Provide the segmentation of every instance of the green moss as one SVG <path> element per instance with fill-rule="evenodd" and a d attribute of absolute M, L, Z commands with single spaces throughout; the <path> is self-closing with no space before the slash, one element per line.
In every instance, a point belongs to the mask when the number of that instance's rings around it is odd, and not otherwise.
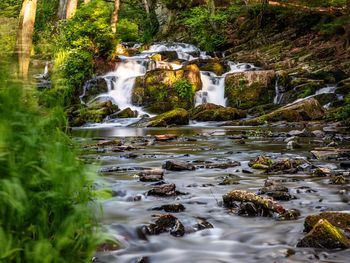
<path fill-rule="evenodd" d="M 99 190 L 94 190 L 92 193 L 93 197 L 99 200 L 104 200 L 111 199 L 113 197 L 113 193 L 112 189 L 97 189 Z"/>
<path fill-rule="evenodd" d="M 304 225 L 304 231 L 308 232 L 312 230 L 312 229 L 317 223 L 320 219 L 325 219 L 331 223 L 331 224 L 340 228 L 344 230 L 349 231 L 348 227 L 350 224 L 350 215 L 349 213 L 335 212 L 323 212 L 317 215 L 310 215 L 305 218 Z"/>
<path fill-rule="evenodd" d="M 135 126 L 144 127 L 165 127 L 171 125 L 187 125 L 189 122 L 189 114 L 185 109 L 179 108 L 177 108 L 159 115 L 148 120 L 143 121 Z"/>

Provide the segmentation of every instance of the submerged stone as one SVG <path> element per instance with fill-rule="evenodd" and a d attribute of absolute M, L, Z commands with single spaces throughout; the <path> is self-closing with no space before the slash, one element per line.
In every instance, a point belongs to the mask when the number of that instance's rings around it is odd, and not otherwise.
<path fill-rule="evenodd" d="M 174 171 L 194 170 L 195 170 L 195 166 L 189 163 L 180 161 L 166 161 L 166 162 L 163 166 L 164 169 Z"/>
<path fill-rule="evenodd" d="M 146 233 L 152 235 L 157 235 L 163 233 L 168 232 L 172 235 L 177 237 L 184 236 L 185 232 L 185 228 L 183 224 L 174 216 L 170 214 L 164 214 L 166 215 L 161 215 L 155 222 L 154 224 L 150 224 L 150 225 L 146 227 Z"/>
<path fill-rule="evenodd" d="M 333 225 L 326 219 L 319 219 L 310 232 L 298 242 L 297 247 L 309 247 L 333 249 L 340 248 L 349 248 L 350 244 L 349 240 L 347 238 L 344 234 L 340 229 Z"/>
<path fill-rule="evenodd" d="M 162 210 L 166 212 L 171 212 L 176 213 L 185 211 L 185 209 L 184 205 L 177 203 L 179 204 L 168 204 L 157 207 L 152 208 L 152 210 Z"/>

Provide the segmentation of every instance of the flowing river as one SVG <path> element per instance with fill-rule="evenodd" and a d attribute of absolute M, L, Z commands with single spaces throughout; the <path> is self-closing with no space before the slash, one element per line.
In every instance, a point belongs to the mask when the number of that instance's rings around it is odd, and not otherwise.
<path fill-rule="evenodd" d="M 114 251 L 101 251 L 96 254 L 95 262 L 114 263 L 130 263 L 137 262 L 168 263 L 265 262 L 349 262 L 350 250 L 332 250 L 295 247 L 299 240 L 305 235 L 303 223 L 306 216 L 324 211 L 338 211 L 349 212 L 350 192 L 349 184 L 330 184 L 330 177 L 311 176 L 311 170 L 316 167 L 325 168 L 347 174 L 347 170 L 341 167 L 341 160 L 332 160 L 320 161 L 314 158 L 310 151 L 322 145 L 328 140 L 349 147 L 349 136 L 340 129 L 309 124 L 308 130 L 323 130 L 325 134 L 322 138 L 306 136 L 298 138 L 298 148 L 287 148 L 287 143 L 291 130 L 301 130 L 305 127 L 290 127 L 286 125 L 277 127 L 220 127 L 218 123 L 192 123 L 188 126 L 169 128 L 136 128 L 127 126 L 139 119 L 119 119 L 111 121 L 107 119 L 103 123 L 89 124 L 72 131 L 73 136 L 82 146 L 86 146 L 82 159 L 88 163 L 100 165 L 100 176 L 96 183 L 97 189 L 112 188 L 114 197 L 102 202 L 103 212 L 100 216 L 101 222 L 107 231 L 121 242 L 122 249 Z M 155 68 L 164 67 L 175 68 L 179 66 L 149 61 L 148 56 L 159 51 L 177 50 L 179 59 L 188 60 L 209 56 L 193 46 L 183 44 L 171 45 L 159 44 L 152 46 L 149 50 L 131 58 L 125 57 L 117 68 L 103 77 L 108 85 L 108 92 L 97 97 L 110 97 L 122 109 L 128 107 L 143 113 L 143 109 L 131 104 L 131 91 L 136 78 Z M 293 208 L 300 211 L 300 217 L 296 220 L 280 220 L 275 217 L 253 217 L 241 216 L 222 206 L 222 195 L 234 189 L 247 190 L 255 193 L 263 187 L 266 179 L 273 180 L 281 183 L 289 189 L 291 200 L 279 202 L 287 209 Z M 164 182 L 173 183 L 182 194 L 170 197 L 157 197 L 146 193 L 159 183 L 141 182 L 137 176 L 140 172 L 152 169 L 161 169 L 165 162 L 170 160 L 182 161 L 193 164 L 223 164 L 235 161 L 240 162 L 236 167 L 198 165 L 194 171 L 174 171 L 164 170 Z M 147 235 L 142 230 L 144 226 L 155 222 L 157 215 L 169 213 L 164 211 L 158 211 L 159 207 L 168 204 L 181 204 L 185 207 L 184 211 L 171 214 L 177 217 L 185 227 L 186 234 L 182 237 L 176 237 L 167 233 L 156 235 Z M 217 76 L 212 72 L 202 71 L 201 76 L 204 88 L 196 94 L 196 105 L 207 102 L 225 106 L 224 89 L 224 76 Z M 272 160 L 302 160 L 306 164 L 293 173 L 283 172 L 269 174 L 249 167 L 248 162 L 260 155 L 266 156 Z M 253 65 L 229 62 L 230 72 L 236 72 L 256 69 Z M 173 134 L 177 136 L 172 141 L 157 141 L 155 135 Z M 105 145 L 90 147 L 107 140 L 119 140 L 121 146 Z M 326 87 L 314 95 L 335 91 L 335 87 Z M 276 81 L 276 96 L 280 96 L 278 85 Z M 198 228 L 198 223 L 209 227 Z M 274 102 L 278 104 L 280 97 L 276 97 Z M 87 85 L 81 99 L 89 87 Z"/>

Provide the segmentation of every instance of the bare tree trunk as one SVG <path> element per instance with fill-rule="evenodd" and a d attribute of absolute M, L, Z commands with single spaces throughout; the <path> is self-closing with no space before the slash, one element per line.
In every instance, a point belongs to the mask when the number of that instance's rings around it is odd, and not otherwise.
<path fill-rule="evenodd" d="M 217 28 L 215 21 L 213 19 L 215 15 L 215 1 L 213 0 L 208 0 L 208 5 L 209 15 L 209 19 L 210 23 L 214 29 L 218 29 Z"/>
<path fill-rule="evenodd" d="M 74 16 L 75 13 L 77 8 L 78 0 L 68 0 L 66 12 L 66 19 L 69 19 Z"/>
<path fill-rule="evenodd" d="M 148 16 L 150 12 L 150 8 L 147 0 L 142 0 L 143 2 L 144 8 L 145 6 L 145 10 L 146 12 Z"/>
<path fill-rule="evenodd" d="M 35 20 L 36 16 L 37 0 L 24 0 L 20 14 L 19 21 L 19 26 L 17 35 L 16 52 L 18 54 L 19 68 L 19 73 L 20 77 L 26 79 L 28 76 L 29 65 L 32 46 L 32 36 L 33 36 Z"/>
<path fill-rule="evenodd" d="M 60 20 L 65 19 L 66 17 L 66 13 L 68 0 L 60 0 L 59 3 L 58 11 L 57 15 Z"/>
<path fill-rule="evenodd" d="M 111 22 L 112 32 L 115 34 L 117 30 L 118 17 L 120 6 L 120 2 L 119 0 L 115 0 L 114 3 L 114 10 L 112 15 Z"/>

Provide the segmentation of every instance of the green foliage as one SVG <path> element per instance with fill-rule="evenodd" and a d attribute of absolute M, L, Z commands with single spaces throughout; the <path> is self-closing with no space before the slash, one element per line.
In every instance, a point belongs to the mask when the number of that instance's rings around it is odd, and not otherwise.
<path fill-rule="evenodd" d="M 135 23 L 125 18 L 121 19 L 120 19 L 117 26 L 117 34 L 118 38 L 125 42 L 130 41 L 130 42 L 134 41 L 138 41 L 140 36 L 139 37 L 139 32 L 138 25 Z"/>
<path fill-rule="evenodd" d="M 194 88 L 192 84 L 188 79 L 183 79 L 179 80 L 174 83 L 174 87 L 180 98 L 193 98 L 194 92 Z"/>
<path fill-rule="evenodd" d="M 0 16 L 11 17 L 18 17 L 19 15 L 22 3 L 22 0 L 1 0 L 0 3 Z"/>
<path fill-rule="evenodd" d="M 186 25 L 189 29 L 190 33 L 194 40 L 199 46 L 199 47 L 208 51 L 220 50 L 226 45 L 227 41 L 225 31 L 225 27 L 228 16 L 226 12 L 221 10 L 217 11 L 214 17 L 212 17 L 212 21 L 216 26 L 215 30 L 209 18 L 209 12 L 207 8 L 202 6 L 198 6 L 191 9 L 182 13 L 181 12 L 181 17 L 182 23 Z"/>
<path fill-rule="evenodd" d="M 17 83 L 12 83 L 6 80 L 1 67 L 0 86 L 0 190 L 0 261 L 9 263 L 16 262 L 31 262 L 35 263 L 44 262 L 90 262 L 97 246 L 96 229 L 96 222 L 93 216 L 93 207 L 91 191 L 93 176 L 77 158 L 76 152 L 69 146 L 73 143 L 62 131 L 66 122 L 62 110 L 58 108 L 53 108 L 48 115 L 44 116 L 40 113 L 34 98 L 32 90 Z"/>
<path fill-rule="evenodd" d="M 340 115 L 341 119 L 343 119 L 348 124 L 350 124 L 350 94 L 348 94 L 345 98 L 345 105 L 343 107 Z"/>
<path fill-rule="evenodd" d="M 323 23 L 319 25 L 319 31 L 323 34 L 327 36 L 331 36 L 335 34 L 344 34 L 344 26 L 346 26 L 349 22 L 349 18 L 347 17 L 339 17 L 334 20 L 327 23 Z"/>
<path fill-rule="evenodd" d="M 16 34 L 18 25 L 18 21 L 14 18 L 0 17 L 0 45 L 1 49 L 0 54 L 0 58 L 3 57 L 9 56 L 12 54 L 15 47 L 16 41 Z"/>

